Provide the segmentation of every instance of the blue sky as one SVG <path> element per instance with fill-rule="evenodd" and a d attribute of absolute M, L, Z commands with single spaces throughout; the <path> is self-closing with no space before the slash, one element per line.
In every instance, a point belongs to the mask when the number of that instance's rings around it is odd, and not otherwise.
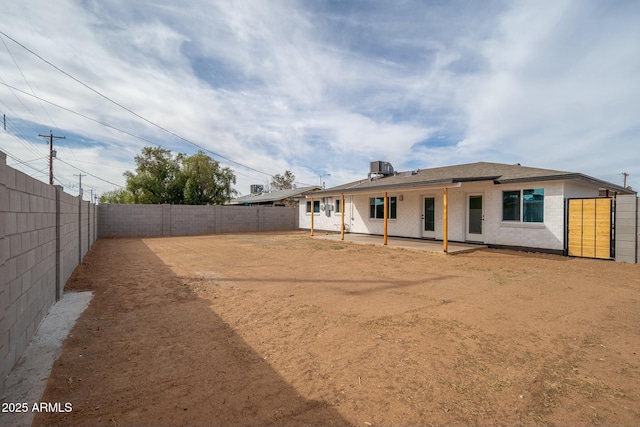
<path fill-rule="evenodd" d="M 635 1 L 292 1 L 237 1 L 193 0 L 188 2 L 120 0 L 55 1 L 29 0 L 5 4 L 0 11 L 1 31 L 67 73 L 130 110 L 182 138 L 177 138 L 97 95 L 4 36 L 0 45 L 0 111 L 7 116 L 7 131 L 0 131 L 0 149 L 10 154 L 7 163 L 47 182 L 47 142 L 37 134 L 66 135 L 66 140 L 57 140 L 56 178 L 73 194 L 79 168 L 91 174 L 83 179 L 84 186 L 100 193 L 124 185 L 123 172 L 134 168 L 133 157 L 150 141 L 180 152 L 194 153 L 198 148 L 184 139 L 217 154 L 211 156 L 235 170 L 239 194 L 247 194 L 252 183 L 264 183 L 271 175 L 291 170 L 302 184 L 317 184 L 323 179 L 329 187 L 366 176 L 370 160 L 389 160 L 397 171 L 479 161 L 492 161 L 579 172 L 622 185 L 622 172 L 630 173 L 627 184 L 640 190 L 640 56 L 637 45 L 640 38 L 640 3 Z"/>

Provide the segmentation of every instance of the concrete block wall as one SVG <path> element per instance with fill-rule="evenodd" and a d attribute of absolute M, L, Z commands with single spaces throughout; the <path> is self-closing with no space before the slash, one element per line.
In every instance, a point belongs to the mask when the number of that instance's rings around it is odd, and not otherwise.
<path fill-rule="evenodd" d="M 0 397 L 4 392 L 4 383 L 6 376 L 22 354 L 28 343 L 53 304 L 61 295 L 66 281 L 80 260 L 78 225 L 79 198 L 65 194 L 60 186 L 50 186 L 32 178 L 6 165 L 6 155 L 0 151 Z M 95 238 L 95 232 L 92 240 L 86 239 L 86 251 Z M 96 221 L 94 216 L 86 221 Z"/>
<path fill-rule="evenodd" d="M 615 260 L 618 262 L 637 263 L 640 258 L 640 250 L 638 243 L 640 226 L 639 215 L 639 198 L 635 195 L 619 195 L 616 197 L 615 218 Z"/>
<path fill-rule="evenodd" d="M 98 213 L 98 237 L 133 237 L 160 236 L 164 235 L 163 230 L 163 211 L 162 206 L 156 205 L 122 205 L 102 204 L 97 207 Z"/>
<path fill-rule="evenodd" d="M 297 212 L 295 207 L 247 206 L 196 206 L 174 205 L 134 205 L 102 204 L 98 207 L 98 237 L 149 237 L 198 235 L 220 233 L 271 231 L 284 230 L 294 230 L 298 228 Z"/>

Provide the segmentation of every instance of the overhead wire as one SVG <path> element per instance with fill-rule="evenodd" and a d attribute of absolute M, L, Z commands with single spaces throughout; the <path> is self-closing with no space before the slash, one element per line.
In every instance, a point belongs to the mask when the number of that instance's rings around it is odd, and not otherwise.
<path fill-rule="evenodd" d="M 119 103 L 91 87 L 55 65 L 0 30 L 0 34 L 8 38 L 33 55 L 73 80 L 105 99 L 110 102 L 157 128 L 185 142 L 198 148 L 246 169 L 252 170 L 261 174 L 272 177 L 273 175 L 238 162 L 195 143 L 156 123 L 142 116 L 134 111 Z M 0 82 L 11 90 L 14 96 L 19 99 L 13 91 L 17 91 L 37 99 L 43 110 L 52 121 L 52 119 L 42 104 L 44 102 L 66 111 L 97 123 L 101 125 L 168 150 L 174 151 L 155 142 L 123 130 L 103 122 L 49 101 L 36 95 L 35 92 L 27 80 L 3 39 L 3 43 L 32 92 L 30 93 L 9 85 L 0 78 Z M 253 179 L 259 180 L 261 179 L 241 173 L 236 170 L 235 174 Z M 90 174 L 92 176 L 110 184 L 123 188 L 119 185 Z M 82 170 L 67 162 L 63 162 L 79 170 Z M 310 185 L 303 183 L 298 183 L 304 185 Z M 27 108 L 32 115 L 34 114 Z"/>
<path fill-rule="evenodd" d="M 2 31 L 0 33 L 36 57 L 55 69 L 104 99 L 121 108 L 133 115 L 164 132 L 169 134 L 178 139 L 213 155 L 239 166 L 252 171 L 272 177 L 274 175 L 249 166 L 245 165 L 230 158 L 215 152 L 200 145 L 152 121 L 139 114 L 114 100 L 68 73 L 11 37 Z"/>
<path fill-rule="evenodd" d="M 95 119 L 83 114 L 70 109 L 27 92 L 9 85 L 3 81 L 0 81 L 0 85 L 3 85 L 29 96 L 36 98 L 44 102 L 71 113 L 88 120 L 130 136 L 163 148 L 169 149 L 164 147 L 156 142 L 134 134 L 103 122 L 99 120 Z"/>
<path fill-rule="evenodd" d="M 59 129 L 59 127 L 55 121 L 48 112 L 45 108 L 41 101 L 39 97 L 37 97 L 35 91 L 29 82 L 14 56 L 5 41 L 4 38 L 0 37 L 7 51 L 12 59 L 14 64 L 20 73 L 24 80 L 27 85 L 38 102 L 42 110 L 49 119 L 56 129 Z M 75 154 L 71 150 L 71 154 L 75 160 L 76 159 Z M 40 135 L 39 132 L 34 134 Z"/>
<path fill-rule="evenodd" d="M 25 145 L 27 149 L 36 155 L 45 155 L 45 152 L 39 147 L 28 139 L 24 134 L 21 128 L 17 127 L 13 122 L 10 120 L 5 122 L 8 129 L 12 130 L 13 134 L 19 136 L 21 143 Z M 18 114 L 10 107 L 6 103 L 0 99 L 0 102 L 6 106 L 15 116 L 19 118 L 22 122 L 27 123 L 24 119 L 20 118 Z M 4 82 L 0 82 L 0 84 L 4 84 Z M 38 134 L 35 131 L 34 134 Z"/>
<path fill-rule="evenodd" d="M 24 146 L 26 150 L 38 157 L 35 159 L 28 162 L 40 160 L 44 160 L 48 158 L 48 156 L 40 150 L 33 144 L 25 138 L 16 136 L 20 132 L 15 129 L 13 129 L 16 134 L 15 134 L 11 132 L 6 132 L 19 143 Z M 10 131 L 14 127 L 10 121 L 8 127 Z"/>
<path fill-rule="evenodd" d="M 4 84 L 8 87 L 10 88 L 10 90 L 14 96 L 18 101 L 24 108 L 27 111 L 37 120 L 37 119 L 35 115 L 22 101 L 11 89 L 12 87 L 4 82 L 4 80 L 0 75 L 0 82 Z"/>
<path fill-rule="evenodd" d="M 91 173 L 81 169 L 74 165 L 73 165 L 66 161 L 60 158 L 57 158 L 57 160 L 74 168 L 79 171 L 99 180 L 107 183 L 120 188 L 124 188 L 124 186 L 120 185 L 99 177 Z"/>
<path fill-rule="evenodd" d="M 28 161 L 24 161 L 18 157 L 5 150 L 4 152 L 6 153 L 8 157 L 15 161 L 19 164 L 23 166 L 31 169 L 37 172 L 40 172 L 37 168 L 29 164 L 29 163 L 33 161 L 34 160 Z M 8 165 L 11 166 L 16 166 L 16 164 L 12 165 Z"/>
<path fill-rule="evenodd" d="M 35 95 L 35 91 L 31 85 L 23 72 L 5 41 L 4 38 L 0 37 L 6 49 L 13 61 L 16 67 L 20 73 L 23 79 L 33 94 Z M 44 112 L 52 123 L 57 126 L 54 120 L 49 114 L 40 101 L 38 100 L 39 104 Z"/>
<path fill-rule="evenodd" d="M 124 130 L 88 116 L 55 103 L 48 100 L 9 85 L 4 82 L 0 82 L 0 84 L 8 87 L 27 96 L 33 97 L 38 99 L 41 101 L 88 120 L 130 136 L 152 144 L 159 147 L 172 151 L 175 151 L 156 142 Z M 262 179 L 241 173 L 236 170 L 235 174 L 260 181 Z"/>
<path fill-rule="evenodd" d="M 19 143 L 29 152 L 35 156 L 39 157 L 42 159 L 47 160 L 49 156 L 43 152 L 34 144 L 29 141 L 23 137 L 18 137 L 15 135 L 11 134 L 14 138 Z M 11 127 L 8 128 L 11 130 Z"/>

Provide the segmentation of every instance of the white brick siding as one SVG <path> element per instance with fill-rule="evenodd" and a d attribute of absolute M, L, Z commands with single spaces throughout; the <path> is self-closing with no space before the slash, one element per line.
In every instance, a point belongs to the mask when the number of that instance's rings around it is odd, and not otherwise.
<path fill-rule="evenodd" d="M 598 195 L 598 187 L 585 183 L 559 180 L 533 183 L 503 184 L 497 185 L 490 181 L 462 183 L 460 187 L 448 188 L 448 239 L 454 241 L 477 240 L 467 238 L 467 200 L 470 195 L 482 195 L 484 215 L 482 240 L 486 244 L 516 246 L 557 250 L 564 250 L 565 198 L 572 197 L 594 197 Z M 423 209 L 424 197 L 435 197 L 435 232 L 433 236 L 437 239 L 443 239 L 443 188 L 424 188 L 410 191 L 388 191 L 388 197 L 397 197 L 397 218 L 388 220 L 388 235 L 418 238 L 425 237 L 423 231 Z M 544 188 L 544 223 L 529 223 L 514 221 L 502 221 L 502 191 L 533 189 Z M 347 231 L 357 233 L 374 234 L 379 235 L 383 234 L 383 219 L 369 219 L 369 198 L 374 197 L 383 197 L 384 191 L 378 193 L 358 194 L 345 196 L 345 223 Z M 327 214 L 324 210 L 314 215 L 314 230 L 319 231 L 340 231 L 340 214 L 332 210 Z M 303 229 L 310 229 L 310 214 L 306 212 L 304 199 L 300 204 L 299 217 L 299 226 Z M 317 198 L 322 203 L 335 204 L 336 197 Z"/>

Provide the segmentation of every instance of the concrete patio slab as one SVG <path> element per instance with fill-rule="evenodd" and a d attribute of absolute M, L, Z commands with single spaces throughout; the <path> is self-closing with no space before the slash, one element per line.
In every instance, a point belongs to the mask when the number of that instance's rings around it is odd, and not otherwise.
<path fill-rule="evenodd" d="M 394 237 L 388 237 L 387 242 L 387 246 L 438 253 L 444 254 L 443 245 L 443 241 L 412 238 Z M 345 235 L 344 242 L 360 244 L 379 245 L 384 245 L 383 236 L 346 233 Z M 459 254 L 487 248 L 487 245 L 453 242 L 449 242 L 447 254 Z M 314 234 L 313 238 L 330 240 L 341 241 L 341 235 L 336 233 L 330 233 L 322 232 Z"/>

